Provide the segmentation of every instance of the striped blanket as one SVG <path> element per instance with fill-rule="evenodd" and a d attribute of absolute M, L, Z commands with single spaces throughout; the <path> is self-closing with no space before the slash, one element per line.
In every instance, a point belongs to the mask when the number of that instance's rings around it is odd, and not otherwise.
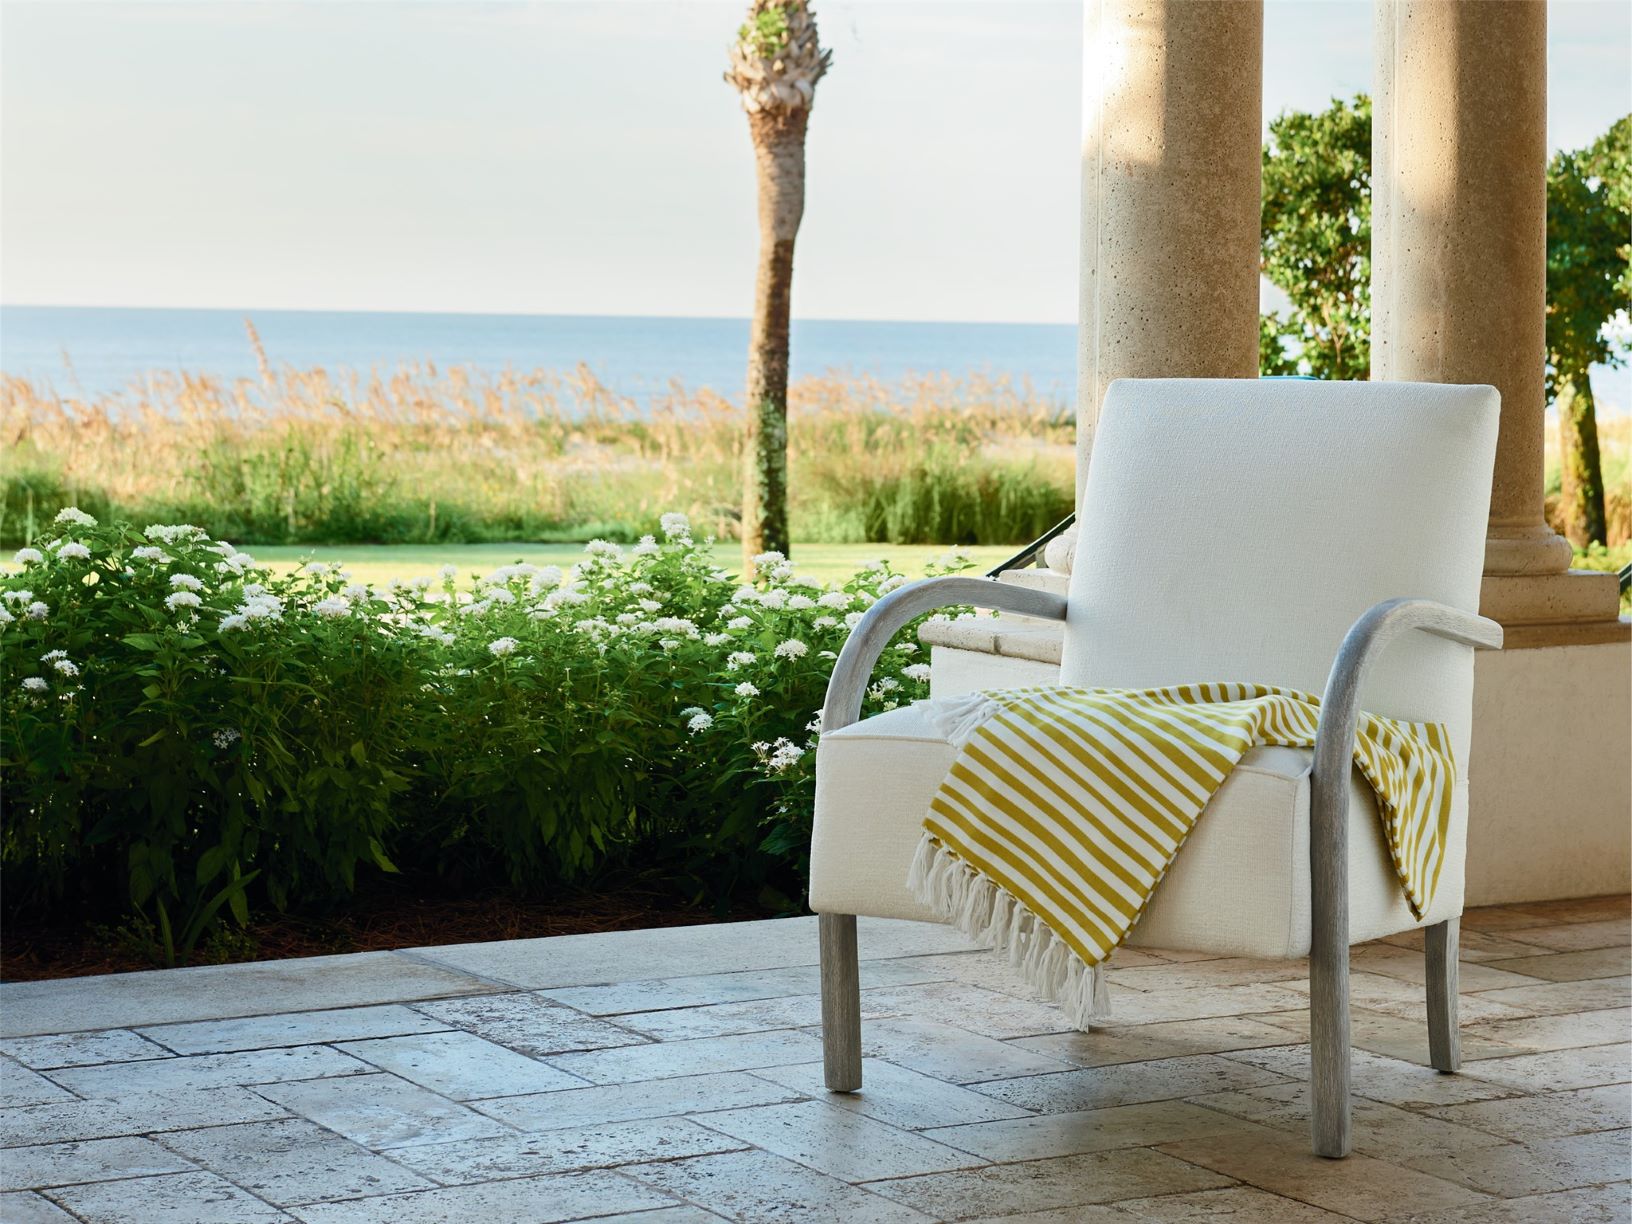
<path fill-rule="evenodd" d="M 980 693 L 933 703 L 933 716 L 959 752 L 931 804 L 907 885 L 920 900 L 973 938 L 1006 951 L 1033 985 L 1063 1005 L 1078 1028 L 1109 1015 L 1102 963 L 1137 922 L 1200 814 L 1246 752 L 1256 744 L 1312 748 L 1319 716 L 1319 699 L 1300 691 L 1226 682 L 1144 690 L 1038 687 Z M 1432 899 L 1443 859 L 1455 771 L 1445 728 L 1361 715 L 1354 760 L 1375 791 L 1393 863 L 1412 911 L 1420 920 Z"/>

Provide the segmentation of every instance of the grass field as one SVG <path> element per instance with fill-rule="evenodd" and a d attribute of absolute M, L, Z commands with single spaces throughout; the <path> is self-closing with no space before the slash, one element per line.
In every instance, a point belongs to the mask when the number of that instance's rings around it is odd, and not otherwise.
<path fill-rule="evenodd" d="M 443 564 L 457 565 L 463 578 L 515 562 L 568 566 L 584 555 L 580 544 L 508 544 L 285 546 L 254 546 L 250 550 L 257 560 L 286 571 L 308 560 L 343 563 L 357 581 L 377 583 L 435 573 Z M 794 547 L 793 558 L 798 572 L 825 581 L 847 577 L 867 561 L 885 558 L 899 571 L 918 578 L 930 562 L 947 557 L 946 546 L 869 544 L 802 544 Z M 959 550 L 974 562 L 974 572 L 983 572 L 1016 551 L 1011 547 L 975 546 Z M 726 541 L 717 547 L 722 564 L 735 570 L 740 562 L 739 545 Z"/>

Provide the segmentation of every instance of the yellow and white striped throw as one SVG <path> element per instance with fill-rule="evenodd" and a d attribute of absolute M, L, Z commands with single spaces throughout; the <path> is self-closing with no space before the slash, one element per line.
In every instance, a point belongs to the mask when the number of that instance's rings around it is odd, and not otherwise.
<path fill-rule="evenodd" d="M 1215 683 L 1140 690 L 1038 687 L 980 693 L 935 703 L 934 716 L 959 751 L 931 804 L 908 883 L 915 895 L 947 921 L 989 946 L 1005 949 L 1033 985 L 1061 1003 L 1079 1028 L 1106 1016 L 1108 1006 L 1101 964 L 1137 922 L 1204 808 L 1248 750 L 1257 744 L 1312 748 L 1319 718 L 1319 699 L 1307 693 L 1259 685 Z M 1443 860 L 1456 769 L 1444 726 L 1361 715 L 1353 759 L 1375 791 L 1393 864 L 1414 915 L 1421 919 L 1433 897 Z"/>

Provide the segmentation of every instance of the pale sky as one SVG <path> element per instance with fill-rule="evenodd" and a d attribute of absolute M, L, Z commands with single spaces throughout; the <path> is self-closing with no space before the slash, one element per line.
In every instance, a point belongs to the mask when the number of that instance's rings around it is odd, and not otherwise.
<path fill-rule="evenodd" d="M 6 303 L 740 316 L 749 312 L 755 247 L 754 178 L 745 120 L 720 71 L 744 4 L 702 0 L 476 3 L 201 0 L 174 4 L 7 0 L 0 9 L 0 299 Z M 810 318 L 1074 322 L 1076 311 L 1077 171 L 1081 103 L 1080 5 L 1019 0 L 820 0 L 817 13 L 835 65 L 820 87 L 808 142 L 809 194 L 796 275 L 795 313 Z M 1549 138 L 1554 147 L 1582 145 L 1632 107 L 1632 6 L 1617 0 L 1554 0 L 1551 13 Z M 1266 18 L 1265 110 L 1312 109 L 1370 87 L 1370 0 L 1270 0 Z"/>

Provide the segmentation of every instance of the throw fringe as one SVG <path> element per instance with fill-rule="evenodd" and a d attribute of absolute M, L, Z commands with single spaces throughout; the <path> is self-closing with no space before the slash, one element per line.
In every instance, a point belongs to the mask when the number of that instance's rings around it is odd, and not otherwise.
<path fill-rule="evenodd" d="M 953 748 L 961 750 L 966 743 L 990 717 L 1001 711 L 1002 705 L 990 695 L 982 692 L 973 692 L 955 696 L 935 699 L 929 702 L 927 711 L 932 726 L 947 738 Z"/>
<path fill-rule="evenodd" d="M 908 886 L 918 900 L 981 945 L 1002 951 L 1030 985 L 1062 1007 L 1073 1026 L 1086 1032 L 1093 1023 L 1106 1023 L 1110 1017 L 1110 1003 L 1103 965 L 1087 965 L 1073 950 L 1016 898 L 968 866 L 927 833 L 920 840 L 909 874 Z"/>

